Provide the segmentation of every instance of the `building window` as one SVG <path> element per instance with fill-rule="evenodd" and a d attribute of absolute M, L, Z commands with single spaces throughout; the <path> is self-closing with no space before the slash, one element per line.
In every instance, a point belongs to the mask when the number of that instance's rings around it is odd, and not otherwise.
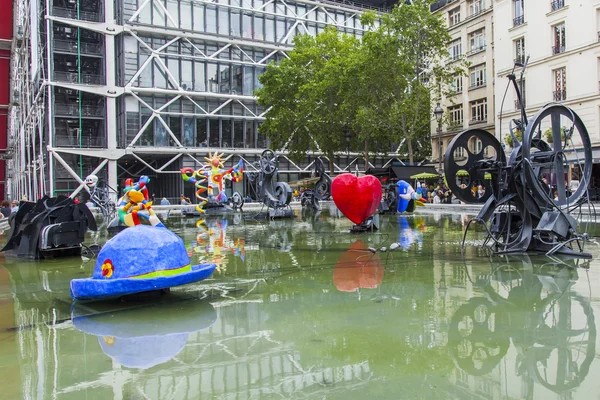
<path fill-rule="evenodd" d="M 486 64 L 480 64 L 469 69 L 470 75 L 470 83 L 471 81 L 470 87 L 473 88 L 484 86 L 486 83 Z"/>
<path fill-rule="evenodd" d="M 454 9 L 449 11 L 449 26 L 451 27 L 459 23 L 460 21 L 461 16 L 460 13 L 460 7 L 458 7 Z"/>
<path fill-rule="evenodd" d="M 485 29 L 483 28 L 478 30 L 474 31 L 469 34 L 470 48 L 470 52 L 475 52 L 484 49 L 486 44 L 485 43 Z"/>
<path fill-rule="evenodd" d="M 551 10 L 554 11 L 558 10 L 564 7 L 565 5 L 565 4 L 564 0 L 553 0 L 551 3 Z"/>
<path fill-rule="evenodd" d="M 457 128 L 462 127 L 463 123 L 463 106 L 461 105 L 455 105 L 457 106 L 448 107 L 448 111 L 450 120 L 450 128 Z"/>
<path fill-rule="evenodd" d="M 462 80 L 462 76 L 458 75 L 456 75 L 453 80 L 450 84 L 450 88 L 451 92 L 456 93 L 461 93 L 463 89 Z"/>
<path fill-rule="evenodd" d="M 453 61 L 457 60 L 461 55 L 462 50 L 461 39 L 456 39 L 450 43 L 448 48 L 449 52 L 449 58 L 452 62 Z"/>
<path fill-rule="evenodd" d="M 513 22 L 513 26 L 517 26 L 521 25 L 525 22 L 524 19 L 524 0 L 513 0 L 513 11 L 514 17 Z"/>
<path fill-rule="evenodd" d="M 524 64 L 525 62 L 525 40 L 523 37 L 518 39 L 514 40 L 515 60 L 514 59 L 515 64 Z"/>
<path fill-rule="evenodd" d="M 565 22 L 554 26 L 552 28 L 554 39 L 554 45 L 552 48 L 552 54 L 558 54 L 564 52 L 566 47 L 566 35 Z"/>
<path fill-rule="evenodd" d="M 553 70 L 555 90 L 553 96 L 554 101 L 562 101 L 566 100 L 566 68 L 565 67 Z"/>
<path fill-rule="evenodd" d="M 470 102 L 471 114 L 471 123 L 476 123 L 483 122 L 487 121 L 487 99 L 484 98 Z"/>
<path fill-rule="evenodd" d="M 474 16 L 481 13 L 485 8 L 485 4 L 484 0 L 469 0 L 469 14 L 470 16 Z"/>

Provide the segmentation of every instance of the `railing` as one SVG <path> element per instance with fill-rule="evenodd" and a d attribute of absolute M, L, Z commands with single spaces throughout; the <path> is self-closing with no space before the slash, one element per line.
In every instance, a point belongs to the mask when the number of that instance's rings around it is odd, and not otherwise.
<path fill-rule="evenodd" d="M 552 11 L 555 11 L 560 9 L 564 7 L 565 6 L 564 1 L 565 0 L 553 0 L 551 3 L 551 7 Z"/>
<path fill-rule="evenodd" d="M 552 54 L 559 54 L 565 52 L 565 46 L 563 45 L 559 46 L 553 46 L 552 49 Z"/>
<path fill-rule="evenodd" d="M 322 2 L 327 3 L 335 4 L 336 5 L 343 4 L 343 5 L 362 10 L 363 9 L 368 9 L 387 13 L 391 12 L 391 8 L 382 6 L 374 6 L 376 5 L 361 2 L 345 0 L 322 0 Z"/>
<path fill-rule="evenodd" d="M 471 83 L 470 88 L 471 89 L 473 89 L 486 86 L 486 82 L 485 80 L 483 81 L 475 82 Z"/>
<path fill-rule="evenodd" d="M 483 45 L 475 48 L 473 48 L 468 52 L 465 54 L 468 56 L 470 56 L 476 54 L 485 50 L 486 49 L 486 45 Z"/>
<path fill-rule="evenodd" d="M 55 104 L 55 115 L 60 116 L 60 115 L 71 116 L 80 116 L 80 109 L 78 105 L 74 104 Z M 93 106 L 88 105 L 84 106 L 81 106 L 81 117 L 103 117 L 105 109 L 101 106 Z"/>
<path fill-rule="evenodd" d="M 59 40 L 54 40 L 54 50 L 72 53 L 77 53 L 79 47 L 79 53 L 83 54 L 102 55 L 103 51 L 103 45 L 98 43 L 92 43 L 80 42 L 78 47 L 77 41 Z"/>
<path fill-rule="evenodd" d="M 447 61 L 449 63 L 454 62 L 458 60 L 462 57 L 462 54 L 456 54 L 454 55 L 449 57 Z"/>
<path fill-rule="evenodd" d="M 479 118 L 474 118 L 469 121 L 469 125 L 479 124 L 487 122 L 487 117 L 481 117 Z"/>
<path fill-rule="evenodd" d="M 517 55 L 517 56 L 514 60 L 514 64 L 524 64 L 526 59 L 524 55 Z"/>
<path fill-rule="evenodd" d="M 561 90 L 557 91 L 554 91 L 553 94 L 553 100 L 556 101 L 562 101 L 566 100 L 567 96 L 566 94 L 566 90 Z"/>
<path fill-rule="evenodd" d="M 56 81 L 72 83 L 76 84 L 97 85 L 104 85 L 104 76 L 100 75 L 86 74 L 80 74 L 78 78 L 78 73 L 74 72 L 70 72 L 54 71 L 54 78 Z"/>
<path fill-rule="evenodd" d="M 54 145 L 55 147 L 92 148 L 106 148 L 106 136 L 98 136 L 94 137 L 88 136 L 83 136 L 80 144 L 80 138 L 76 136 L 55 134 L 55 140 Z"/>
<path fill-rule="evenodd" d="M 102 14 L 95 12 L 83 11 L 79 11 L 79 19 L 78 16 L 78 11 L 75 9 L 66 8 L 58 7 L 52 7 L 52 15 L 56 17 L 60 17 L 78 20 L 81 20 L 93 22 L 103 22 L 103 18 Z"/>
<path fill-rule="evenodd" d="M 522 16 L 515 17 L 513 20 L 513 27 L 515 27 L 524 24 L 524 15 L 520 15 Z"/>
<path fill-rule="evenodd" d="M 521 108 L 519 100 L 515 99 L 517 100 L 514 100 L 515 108 L 516 110 L 520 110 Z"/>

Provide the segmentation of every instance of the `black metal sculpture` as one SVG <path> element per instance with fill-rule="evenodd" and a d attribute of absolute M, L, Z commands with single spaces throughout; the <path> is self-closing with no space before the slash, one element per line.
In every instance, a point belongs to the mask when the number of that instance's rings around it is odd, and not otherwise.
<path fill-rule="evenodd" d="M 278 157 L 273 150 L 267 149 L 262 152 L 259 162 L 260 170 L 258 178 L 258 200 L 263 202 L 264 205 L 267 206 L 267 216 L 270 218 L 292 218 L 295 216 L 289 205 L 292 199 L 292 188 L 285 182 L 273 182 L 278 172 Z"/>
<path fill-rule="evenodd" d="M 484 203 L 483 207 L 477 218 L 472 220 L 484 225 L 488 233 L 486 244 L 490 244 L 496 253 L 518 253 L 528 251 L 540 251 L 548 254 L 559 253 L 588 257 L 583 251 L 583 244 L 588 234 L 577 234 L 577 221 L 569 214 L 589 201 L 588 188 L 592 170 L 592 157 L 590 137 L 581 119 L 573 110 L 563 105 L 552 103 L 542 108 L 532 119 L 528 120 L 515 74 L 511 73 L 508 77 L 515 88 L 521 109 L 521 119 L 512 120 L 510 134 L 513 150 L 508 159 L 499 140 L 489 132 L 479 129 L 470 129 L 459 134 L 450 143 L 444 157 L 444 166 L 448 186 L 459 199 L 466 203 Z M 568 188 L 564 172 L 569 170 L 569 164 L 577 166 L 580 172 L 578 188 Z M 486 174 L 491 178 L 486 186 Z M 522 133 L 522 141 L 518 140 Z M 566 159 L 571 154 L 571 160 Z"/>
<path fill-rule="evenodd" d="M 95 231 L 97 227 L 94 217 L 86 205 L 75 203 L 70 197 L 62 196 L 51 198 L 46 196 L 36 202 L 21 202 L 17 213 L 10 219 L 11 229 L 8 242 L 1 251 L 9 255 L 34 259 L 80 255 L 83 242 L 88 229 Z"/>
<path fill-rule="evenodd" d="M 328 200 L 331 196 L 331 179 L 325 171 L 324 165 L 321 159 L 317 158 L 314 162 L 314 175 L 320 179 L 315 184 L 314 189 L 307 189 L 303 191 L 300 198 L 301 204 L 304 207 L 310 207 L 316 211 L 322 211 L 319 202 L 321 200 Z"/>

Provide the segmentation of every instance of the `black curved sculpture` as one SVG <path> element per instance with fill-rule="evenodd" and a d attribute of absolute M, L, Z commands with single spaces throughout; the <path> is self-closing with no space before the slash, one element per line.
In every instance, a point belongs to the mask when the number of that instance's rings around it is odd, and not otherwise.
<path fill-rule="evenodd" d="M 451 141 L 444 157 L 444 168 L 448 185 L 457 198 L 466 203 L 482 203 L 483 207 L 477 218 L 472 220 L 485 226 L 488 233 L 486 242 L 497 254 L 519 253 L 529 251 L 536 251 L 548 254 L 560 253 L 589 258 L 589 254 L 583 252 L 583 244 L 587 239 L 587 234 L 577 234 L 577 222 L 570 214 L 589 201 L 588 187 L 590 182 L 593 163 L 590 136 L 580 117 L 571 109 L 563 105 L 553 103 L 545 106 L 531 119 L 527 118 L 525 108 L 521 106 L 521 120 L 512 120 L 510 136 L 513 148 L 510 158 L 506 156 L 500 142 L 493 134 L 481 129 L 470 129 L 459 134 Z M 577 187 L 568 187 L 565 175 L 572 165 L 578 166 L 580 173 Z M 514 73 L 508 76 L 514 86 L 519 103 L 523 104 Z M 486 182 L 486 175 L 492 179 Z M 522 141 L 518 138 L 522 132 Z"/>
<path fill-rule="evenodd" d="M 278 182 L 274 180 L 278 172 L 278 157 L 273 150 L 267 149 L 262 152 L 259 162 L 260 170 L 258 178 L 258 195 L 259 199 L 267 208 L 267 216 L 270 218 L 293 218 L 295 216 L 289 205 L 292 199 L 293 192 L 290 186 L 285 182 Z"/>
<path fill-rule="evenodd" d="M 11 229 L 8 242 L 1 251 L 9 255 L 30 259 L 49 258 L 80 255 L 85 235 L 88 229 L 95 231 L 97 227 L 95 219 L 86 205 L 74 202 L 71 198 L 64 196 L 52 197 L 45 196 L 35 203 L 31 202 L 21 202 L 17 213 L 11 216 L 10 221 Z"/>
<path fill-rule="evenodd" d="M 314 189 L 307 189 L 303 191 L 300 198 L 301 204 L 304 207 L 310 207 L 316 211 L 322 211 L 319 202 L 321 200 L 328 200 L 331 196 L 331 179 L 325 171 L 324 165 L 321 159 L 317 158 L 314 162 L 314 175 L 320 179 L 315 184 Z"/>

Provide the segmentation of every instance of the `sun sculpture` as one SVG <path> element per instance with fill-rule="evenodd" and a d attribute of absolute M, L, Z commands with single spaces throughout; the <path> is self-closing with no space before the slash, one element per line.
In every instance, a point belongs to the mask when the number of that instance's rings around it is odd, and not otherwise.
<path fill-rule="evenodd" d="M 203 207 L 207 204 L 212 203 L 216 205 L 222 205 L 227 203 L 228 199 L 223 186 L 224 180 L 230 180 L 234 182 L 240 182 L 243 177 L 243 163 L 241 159 L 236 165 L 226 170 L 225 171 L 222 158 L 224 154 L 220 154 L 216 152 L 213 154 L 209 153 L 208 157 L 203 158 L 208 162 L 203 167 L 195 171 L 191 168 L 187 167 L 180 170 L 184 181 L 189 182 L 194 184 L 196 188 L 196 196 L 201 202 L 196 206 L 196 210 L 201 213 L 205 213 Z M 238 193 L 239 201 L 243 201 Z M 202 196 L 206 191 L 207 197 Z"/>

